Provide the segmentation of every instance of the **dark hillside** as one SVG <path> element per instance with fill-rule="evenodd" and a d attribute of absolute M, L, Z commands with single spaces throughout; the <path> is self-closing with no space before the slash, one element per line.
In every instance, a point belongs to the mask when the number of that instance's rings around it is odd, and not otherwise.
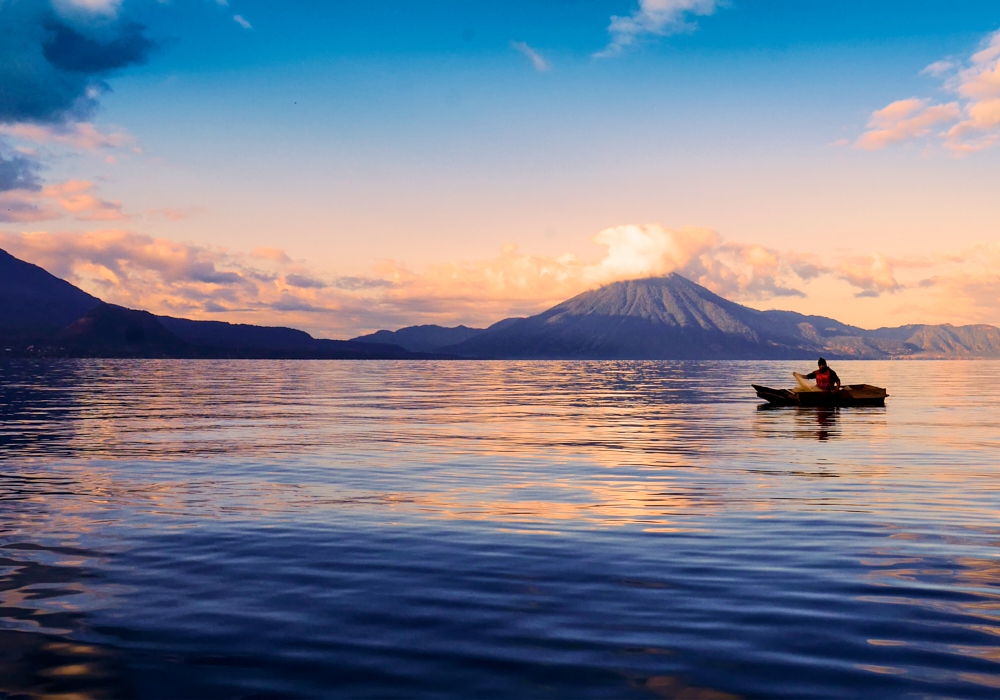
<path fill-rule="evenodd" d="M 301 350 L 311 348 L 317 340 L 304 331 L 283 327 L 271 327 L 213 321 L 200 321 L 163 316 L 157 317 L 163 326 L 185 342 L 195 345 L 232 350 L 260 349 L 265 350 Z"/>
<path fill-rule="evenodd" d="M 457 344 L 483 333 L 484 329 L 470 328 L 463 325 L 455 327 L 444 327 L 437 325 L 421 325 L 406 327 L 395 331 L 381 330 L 371 334 L 352 339 L 353 342 L 376 343 L 384 343 L 398 345 L 408 350 L 422 352 L 434 352 L 445 346 Z"/>
<path fill-rule="evenodd" d="M 15 258 L 5 251 L 0 250 L 0 340 L 6 342 L 27 341 L 59 332 L 102 302 L 71 284 L 52 275 L 40 267 Z"/>
<path fill-rule="evenodd" d="M 57 353 L 77 357 L 136 357 L 149 358 L 192 357 L 192 348 L 166 329 L 152 313 L 101 303 L 57 335 L 53 343 Z"/>

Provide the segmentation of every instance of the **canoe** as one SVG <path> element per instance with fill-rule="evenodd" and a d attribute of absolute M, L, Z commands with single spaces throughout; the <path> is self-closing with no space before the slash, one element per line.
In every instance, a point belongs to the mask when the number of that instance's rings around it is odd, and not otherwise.
<path fill-rule="evenodd" d="M 868 384 L 843 385 L 838 391 L 794 391 L 783 389 L 776 389 L 752 384 L 758 396 L 774 406 L 819 406 L 826 407 L 869 406 L 884 406 L 887 395 L 886 389 Z"/>

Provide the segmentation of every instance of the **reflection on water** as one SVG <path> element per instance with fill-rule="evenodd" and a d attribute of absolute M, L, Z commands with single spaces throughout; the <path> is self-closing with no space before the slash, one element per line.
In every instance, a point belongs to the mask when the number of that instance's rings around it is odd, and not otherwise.
<path fill-rule="evenodd" d="M 813 438 L 823 442 L 838 436 L 837 421 L 841 409 L 837 407 L 783 407 L 762 403 L 757 406 L 758 411 L 771 411 L 787 413 L 794 413 L 796 421 L 802 427 L 797 433 L 798 435 Z M 872 408 L 859 407 L 851 410 L 855 412 L 884 412 L 884 407 Z"/>
<path fill-rule="evenodd" d="M 759 410 L 749 383 L 788 385 L 794 363 L 66 361 L 0 364 L 0 696 L 155 697 L 495 696 L 724 698 L 995 697 L 1000 687 L 1000 524 L 997 520 L 998 423 L 990 407 L 1000 398 L 1000 363 L 856 362 L 837 366 L 845 381 L 889 386 L 887 408 Z"/>

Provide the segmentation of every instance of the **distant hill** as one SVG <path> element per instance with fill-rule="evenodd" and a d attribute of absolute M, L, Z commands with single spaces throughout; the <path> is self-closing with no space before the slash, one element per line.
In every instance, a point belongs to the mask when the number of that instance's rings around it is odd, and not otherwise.
<path fill-rule="evenodd" d="M 162 316 L 156 318 L 164 327 L 190 346 L 193 356 L 205 357 L 299 359 L 411 359 L 434 356 L 411 351 L 392 343 L 364 343 L 352 341 L 317 339 L 303 331 L 284 327 L 271 327 L 213 321 L 200 321 Z"/>
<path fill-rule="evenodd" d="M 312 346 L 318 341 L 304 331 L 283 327 L 270 327 L 214 321 L 200 321 L 164 316 L 159 316 L 158 320 L 167 329 L 186 342 L 197 346 L 214 347 L 237 352 L 250 349 L 261 349 L 273 351 L 301 350 Z"/>
<path fill-rule="evenodd" d="M 787 311 L 758 311 L 727 300 L 678 275 L 614 283 L 579 295 L 536 316 L 500 322 L 467 340 L 435 350 L 466 357 L 544 359 L 790 359 L 813 358 L 820 354 L 833 358 L 880 359 L 894 357 L 1000 357 L 1000 330 L 990 326 L 908 326 L 870 331 L 819 316 L 809 316 Z"/>
<path fill-rule="evenodd" d="M 678 275 L 617 282 L 579 295 L 533 317 L 505 319 L 485 329 L 428 325 L 381 331 L 348 341 L 317 339 L 297 329 L 174 318 L 107 304 L 41 269 L 0 250 L 0 349 L 7 356 L 348 359 L 421 359 L 456 357 L 489 359 L 803 359 L 823 355 L 831 359 L 938 358 L 1000 357 L 1000 330 L 992 326 L 913 325 L 866 330 L 828 318 L 785 311 L 758 311 L 730 301 Z"/>
<path fill-rule="evenodd" d="M 953 357 L 991 357 L 1000 355 L 1000 329 L 989 325 L 981 324 L 956 327 L 950 324 L 936 325 L 917 324 L 893 328 L 882 328 L 866 333 L 869 337 L 881 341 L 899 343 L 917 353 L 928 356 Z"/>
<path fill-rule="evenodd" d="M 374 343 L 388 343 L 398 345 L 408 350 L 420 352 L 433 352 L 442 347 L 460 343 L 483 333 L 485 329 L 471 328 L 461 325 L 454 327 L 444 327 L 437 325 L 420 325 L 407 327 L 395 331 L 381 330 L 371 334 L 353 338 L 353 342 Z"/>
<path fill-rule="evenodd" d="M 135 310 L 101 302 L 82 317 L 47 341 L 48 354 L 82 357 L 109 357 L 239 359 L 411 359 L 421 356 L 394 345 L 355 343 L 348 341 L 315 339 L 308 334 L 294 329 L 159 317 L 145 311 Z"/>
<path fill-rule="evenodd" d="M 0 351 L 9 356 L 228 358 L 353 359 L 417 359 L 437 356 L 407 350 L 397 345 L 316 339 L 301 330 L 164 317 L 105 303 L 39 267 L 20 260 L 0 249 Z"/>
<path fill-rule="evenodd" d="M 0 250 L 0 341 L 7 343 L 22 341 L 54 334 L 71 324 L 102 302 L 71 284 L 52 275 L 40 267 L 15 258 L 5 251 Z"/>
<path fill-rule="evenodd" d="M 134 310 L 102 302 L 59 333 L 50 342 L 69 356 L 80 357 L 144 357 L 149 358 L 188 357 L 193 355 L 192 348 L 164 327 L 156 316 L 148 312 Z"/>

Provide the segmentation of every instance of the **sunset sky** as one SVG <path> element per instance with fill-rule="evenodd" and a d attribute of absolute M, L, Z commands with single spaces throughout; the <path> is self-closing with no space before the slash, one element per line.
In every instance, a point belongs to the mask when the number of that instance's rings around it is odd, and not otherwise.
<path fill-rule="evenodd" d="M 167 0 L 0 0 L 0 246 L 109 301 L 169 315 L 300 327 L 323 337 L 345 338 L 372 330 L 424 323 L 486 325 L 507 316 L 531 314 L 601 283 L 676 271 L 741 304 L 825 315 L 866 327 L 932 322 L 1000 324 L 1000 4 L 994 0 L 902 0 L 822 2 L 743 0 L 554 0 L 550 2 Z"/>

